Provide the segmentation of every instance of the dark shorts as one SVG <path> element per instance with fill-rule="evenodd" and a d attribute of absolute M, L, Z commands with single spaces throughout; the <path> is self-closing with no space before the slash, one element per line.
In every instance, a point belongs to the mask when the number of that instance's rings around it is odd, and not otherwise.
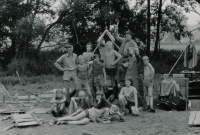
<path fill-rule="evenodd" d="M 97 75 L 99 76 L 94 76 L 94 86 L 100 86 L 101 87 L 105 86 L 104 81 L 104 76 L 102 75 Z"/>
<path fill-rule="evenodd" d="M 131 109 L 132 106 L 135 106 L 135 102 L 134 102 L 127 100 L 127 105 L 124 107 Z"/>
<path fill-rule="evenodd" d="M 116 68 L 105 68 L 106 72 L 107 75 L 111 76 L 115 76 L 116 74 Z"/>

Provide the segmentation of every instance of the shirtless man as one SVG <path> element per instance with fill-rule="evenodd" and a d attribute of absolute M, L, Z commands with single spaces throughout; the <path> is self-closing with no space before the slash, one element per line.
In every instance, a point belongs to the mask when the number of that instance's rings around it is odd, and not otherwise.
<path fill-rule="evenodd" d="M 143 56 L 142 61 L 143 59 L 144 67 L 144 81 L 143 79 L 144 87 L 144 91 L 146 96 L 147 108 L 143 109 L 145 110 L 149 110 L 150 108 L 150 112 L 155 112 L 155 109 L 153 107 L 153 79 L 155 71 L 151 64 L 149 62 L 149 58 L 147 56 Z"/>
<path fill-rule="evenodd" d="M 105 65 L 107 76 L 108 74 L 111 78 L 111 81 L 113 89 L 113 94 L 110 98 L 110 100 L 114 100 L 114 99 L 117 95 L 116 86 L 115 88 L 115 83 L 116 67 L 117 63 L 119 62 L 122 57 L 118 52 L 113 49 L 113 43 L 111 41 L 107 41 L 106 46 L 107 46 L 107 50 L 105 54 Z"/>
<path fill-rule="evenodd" d="M 105 53 L 107 50 L 105 39 L 103 38 L 105 35 L 106 33 L 112 41 L 113 43 L 115 41 L 114 37 L 110 34 L 108 30 L 105 30 L 99 38 L 98 37 L 97 43 L 100 44 L 98 48 L 99 50 L 100 55 L 101 59 L 100 57 L 101 60 L 105 60 Z"/>

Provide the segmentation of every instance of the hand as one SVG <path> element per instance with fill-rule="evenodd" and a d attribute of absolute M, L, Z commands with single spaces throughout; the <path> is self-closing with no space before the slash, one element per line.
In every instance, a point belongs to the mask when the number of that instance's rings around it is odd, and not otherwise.
<path fill-rule="evenodd" d="M 115 32 L 119 31 L 118 30 L 118 26 L 116 24 L 115 26 Z"/>
<path fill-rule="evenodd" d="M 118 88 L 120 88 L 121 87 L 119 83 L 118 84 Z"/>
<path fill-rule="evenodd" d="M 110 32 L 106 29 L 105 32 L 107 34 Z"/>
<path fill-rule="evenodd" d="M 109 65 L 112 67 L 115 66 L 115 63 L 113 63 Z"/>
<path fill-rule="evenodd" d="M 128 98 L 129 96 L 129 94 L 125 94 L 124 97 Z"/>
<path fill-rule="evenodd" d="M 68 70 L 68 68 L 64 68 L 63 71 L 63 72 Z"/>

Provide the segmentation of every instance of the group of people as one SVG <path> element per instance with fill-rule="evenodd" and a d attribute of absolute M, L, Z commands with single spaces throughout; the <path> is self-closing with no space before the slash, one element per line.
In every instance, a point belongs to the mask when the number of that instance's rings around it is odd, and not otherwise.
<path fill-rule="evenodd" d="M 55 91 L 55 96 L 50 102 L 54 104 L 52 114 L 56 117 L 60 117 L 56 120 L 49 123 L 52 124 L 85 124 L 91 121 L 101 122 L 108 123 L 113 119 L 113 116 L 117 115 L 119 121 L 124 121 L 123 116 L 127 113 L 127 109 L 134 115 L 139 115 L 138 104 L 138 91 L 139 87 L 138 84 L 139 72 L 142 68 L 144 73 L 143 78 L 144 94 L 145 92 L 147 107 L 143 109 L 151 112 L 155 112 L 155 109 L 153 107 L 153 85 L 154 69 L 149 62 L 149 58 L 146 56 L 140 57 L 139 50 L 137 45 L 131 37 L 131 31 L 127 31 L 125 38 L 120 37 L 118 33 L 118 28 L 116 25 L 114 33 L 114 36 L 107 30 L 104 31 L 97 41 L 97 48 L 99 49 L 99 53 L 92 52 L 92 45 L 93 44 L 89 43 L 85 46 L 87 51 L 81 55 L 77 56 L 77 54 L 73 53 L 74 48 L 73 45 L 68 44 L 66 47 L 67 53 L 63 55 L 55 62 L 55 66 L 64 73 L 63 78 L 65 85 L 65 89 Z M 107 98 L 106 91 L 107 87 L 107 76 L 109 76 L 111 81 L 112 89 L 112 94 Z M 118 52 L 114 50 L 115 39 L 122 43 Z M 93 75 L 93 84 L 94 88 L 90 88 L 89 82 L 89 76 Z M 66 113 L 65 108 L 67 105 L 69 108 L 68 114 L 65 117 L 61 117 L 63 114 Z M 70 90 L 70 82 L 73 82 L 75 85 L 75 90 Z M 106 42 L 104 38 L 105 34 L 109 36 L 110 40 Z M 138 65 L 141 58 L 144 66 L 142 67 Z M 119 102 L 118 106 L 113 103 L 116 98 Z"/>

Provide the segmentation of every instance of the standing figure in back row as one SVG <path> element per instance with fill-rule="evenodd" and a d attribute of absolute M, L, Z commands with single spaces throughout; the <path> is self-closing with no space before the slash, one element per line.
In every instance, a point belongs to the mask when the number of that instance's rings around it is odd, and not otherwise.
<path fill-rule="evenodd" d="M 126 59 L 127 59 L 129 55 L 128 50 L 131 46 L 132 47 L 134 48 L 134 52 L 136 56 L 139 56 L 139 50 L 137 45 L 135 41 L 133 41 L 133 39 L 131 37 L 132 32 L 130 30 L 126 31 L 126 38 L 119 37 L 118 30 L 118 26 L 115 26 L 115 29 L 114 36 L 121 44 L 120 48 L 118 52 L 122 55 L 123 59 L 121 60 Z"/>
<path fill-rule="evenodd" d="M 64 72 L 63 78 L 64 84 L 65 82 L 66 94 L 65 92 L 66 96 L 66 104 L 69 104 L 70 102 L 70 91 L 69 93 L 70 85 L 71 80 L 74 84 L 76 88 L 77 86 L 77 82 L 76 69 L 77 59 L 77 55 L 72 51 L 74 50 L 73 45 L 68 45 L 64 47 L 67 49 L 67 53 L 61 56 L 55 63 L 56 68 L 57 68 L 62 71 Z M 78 94 L 78 92 L 75 93 Z"/>
<path fill-rule="evenodd" d="M 149 110 L 150 108 L 150 112 L 155 112 L 155 109 L 153 107 L 153 79 L 155 71 L 151 64 L 149 62 L 149 58 L 147 56 L 143 56 L 142 61 L 143 59 L 144 67 L 144 81 L 143 79 L 144 87 L 144 91 L 146 96 L 147 108 L 143 109 L 145 110 Z"/>
<path fill-rule="evenodd" d="M 86 62 L 92 61 L 91 60 L 92 56 L 93 58 L 92 48 L 92 44 L 91 43 L 87 43 L 86 48 L 86 52 L 83 52 L 83 56 L 84 56 Z"/>
<path fill-rule="evenodd" d="M 111 101 L 115 99 L 116 97 L 117 99 L 117 90 L 115 80 L 115 76 L 117 71 L 116 70 L 116 66 L 118 62 L 119 62 L 122 57 L 118 52 L 113 49 L 114 47 L 113 48 L 113 43 L 110 41 L 109 40 L 106 44 L 108 49 L 107 48 L 105 59 L 106 74 L 110 76 L 113 89 L 113 92 L 110 98 Z"/>

